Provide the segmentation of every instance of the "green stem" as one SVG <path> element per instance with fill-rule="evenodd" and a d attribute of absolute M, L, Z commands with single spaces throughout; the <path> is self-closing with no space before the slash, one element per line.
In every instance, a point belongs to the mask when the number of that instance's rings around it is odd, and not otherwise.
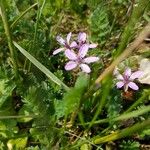
<path fill-rule="evenodd" d="M 81 108 L 83 101 L 83 97 L 81 96 L 80 100 L 79 105 L 76 110 L 77 111 L 74 111 L 71 115 L 71 117 L 69 123 L 72 127 L 74 123 L 77 116 L 78 115 L 79 115 L 79 119 L 81 123 L 82 121 L 84 127 L 84 120 L 83 115 L 81 109 Z"/>
<path fill-rule="evenodd" d="M 18 115 L 20 116 L 0 116 L 0 120 L 3 119 L 13 119 L 26 118 L 37 118 L 39 116 L 33 115 L 27 115 L 29 116 L 22 115 Z"/>
<path fill-rule="evenodd" d="M 104 104 L 105 104 L 110 91 L 112 78 L 111 76 L 108 76 L 105 81 L 106 81 L 104 85 L 104 87 L 102 87 L 102 97 L 96 112 L 89 126 L 90 129 L 94 123 L 94 122 L 97 118 L 98 116 L 101 112 L 104 106 Z"/>
<path fill-rule="evenodd" d="M 141 122 L 143 123 L 138 123 L 134 125 L 131 127 L 126 128 L 120 131 L 117 131 L 109 135 L 102 137 L 93 138 L 93 143 L 96 144 L 100 144 L 108 142 L 113 141 L 129 136 L 133 134 L 141 131 L 147 127 L 150 126 L 150 119 L 148 120 Z"/>
<path fill-rule="evenodd" d="M 139 20 L 143 14 L 145 9 L 146 8 L 148 3 L 149 3 L 149 0 L 139 0 L 138 5 L 139 6 L 134 6 L 132 14 L 128 22 L 128 24 L 127 24 L 121 37 L 121 42 L 120 40 L 119 46 L 116 52 L 115 57 L 115 58 L 119 56 L 126 47 L 131 39 L 133 32 L 134 29 L 136 24 Z"/>
<path fill-rule="evenodd" d="M 34 7 L 39 3 L 36 3 L 34 4 L 27 9 L 22 13 L 20 14 L 22 15 L 18 16 L 16 20 L 11 24 L 10 28 L 13 28 L 22 17 Z"/>
<path fill-rule="evenodd" d="M 45 5 L 46 1 L 47 0 L 43 0 L 42 6 L 41 7 L 39 6 L 37 15 L 36 19 L 35 30 L 34 34 L 33 41 L 30 48 L 31 51 L 35 48 L 37 36 L 38 26 L 39 22 L 42 12 L 43 9 Z M 31 62 L 29 62 L 28 71 L 30 71 L 31 66 Z M 37 53 L 36 55 L 38 55 Z"/>
<path fill-rule="evenodd" d="M 129 113 L 125 114 L 121 114 L 121 115 L 115 118 L 111 118 L 111 119 L 108 118 L 95 121 L 93 124 L 100 124 L 104 123 L 113 122 L 125 120 L 132 118 L 134 118 L 144 114 L 150 112 L 150 106 L 146 106 L 144 107 L 143 107 L 139 110 L 133 111 Z M 86 122 L 88 123 L 84 123 L 84 125 L 90 124 L 90 122 Z"/>
<path fill-rule="evenodd" d="M 8 45 L 9 48 L 12 61 L 15 73 L 16 79 L 18 78 L 18 69 L 17 60 L 16 53 L 14 49 L 13 42 L 12 44 L 12 39 L 9 26 L 8 23 L 6 13 L 6 9 L 4 5 L 4 0 L 0 0 L 0 15 L 1 15 L 4 27 L 6 36 L 7 37 Z"/>

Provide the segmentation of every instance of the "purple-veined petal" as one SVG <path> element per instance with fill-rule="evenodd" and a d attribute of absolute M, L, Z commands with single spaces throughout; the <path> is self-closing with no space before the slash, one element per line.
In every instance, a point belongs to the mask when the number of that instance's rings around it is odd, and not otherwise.
<path fill-rule="evenodd" d="M 69 43 L 72 33 L 70 33 L 72 32 L 68 33 L 66 40 L 67 40 L 67 44 L 69 45 Z"/>
<path fill-rule="evenodd" d="M 67 49 L 66 51 L 65 49 L 65 55 L 68 59 L 73 60 L 77 60 L 77 55 L 71 50 Z"/>
<path fill-rule="evenodd" d="M 77 44 L 74 40 L 70 45 L 71 48 L 77 47 Z"/>
<path fill-rule="evenodd" d="M 55 50 L 54 49 L 53 55 L 55 55 L 59 53 L 60 53 L 60 52 L 65 50 L 65 48 L 59 48 Z"/>
<path fill-rule="evenodd" d="M 79 42 L 83 42 L 83 44 L 86 40 L 86 33 L 84 32 L 80 32 L 78 36 L 78 40 Z"/>
<path fill-rule="evenodd" d="M 126 77 L 130 77 L 131 75 L 131 69 L 129 68 L 127 68 L 124 73 L 124 74 Z"/>
<path fill-rule="evenodd" d="M 96 48 L 98 44 L 96 44 L 92 43 L 94 44 L 89 44 L 89 48 Z"/>
<path fill-rule="evenodd" d="M 58 36 L 57 35 L 56 39 L 61 45 L 65 45 L 65 41 L 62 37 Z"/>
<path fill-rule="evenodd" d="M 84 59 L 83 62 L 87 63 L 87 64 L 95 62 L 99 60 L 99 57 L 88 57 Z"/>
<path fill-rule="evenodd" d="M 89 48 L 87 44 L 83 44 L 80 48 L 79 51 L 78 56 L 82 58 L 84 58 L 87 53 Z"/>
<path fill-rule="evenodd" d="M 65 66 L 65 70 L 71 70 L 77 67 L 78 64 L 77 63 L 73 61 L 68 61 L 70 62 L 67 62 Z"/>
<path fill-rule="evenodd" d="M 122 88 L 124 86 L 124 82 L 120 81 L 116 83 L 117 88 Z"/>
<path fill-rule="evenodd" d="M 131 80 L 133 80 L 137 78 L 141 78 L 142 77 L 144 73 L 141 71 L 137 71 L 133 73 L 132 73 L 130 77 Z"/>
<path fill-rule="evenodd" d="M 123 76 L 120 74 L 119 74 L 115 77 L 119 80 L 124 80 Z"/>
<path fill-rule="evenodd" d="M 79 65 L 83 72 L 88 73 L 92 72 L 91 71 L 90 67 L 88 65 L 84 64 L 81 64 Z"/>
<path fill-rule="evenodd" d="M 136 90 L 140 89 L 139 88 L 134 82 L 129 82 L 128 85 L 131 89 Z"/>

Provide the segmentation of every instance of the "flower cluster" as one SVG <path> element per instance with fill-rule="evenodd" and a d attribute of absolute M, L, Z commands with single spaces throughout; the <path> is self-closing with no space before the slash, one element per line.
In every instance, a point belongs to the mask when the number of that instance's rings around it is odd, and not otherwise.
<path fill-rule="evenodd" d="M 121 88 L 124 87 L 124 91 L 127 91 L 128 90 L 128 86 L 129 87 L 134 90 L 138 90 L 139 88 L 133 81 L 136 79 L 141 78 L 143 76 L 143 72 L 141 71 L 137 71 L 133 73 L 132 73 L 130 68 L 127 68 L 123 74 L 122 75 L 118 73 L 117 74 L 117 80 L 119 80 L 116 84 L 117 88 Z"/>
<path fill-rule="evenodd" d="M 69 71 L 70 70 L 74 69 L 78 67 L 81 68 L 82 71 L 86 73 L 90 73 L 91 71 L 90 66 L 89 68 L 88 64 L 95 62 L 99 60 L 99 57 L 95 57 L 93 56 L 89 57 L 85 57 L 88 52 L 89 49 L 96 48 L 97 46 L 97 44 L 91 44 L 86 41 L 87 37 L 86 33 L 82 32 L 78 34 L 77 40 L 70 42 L 72 33 L 70 32 L 67 36 L 66 40 L 59 36 L 56 37 L 56 39 L 62 47 L 57 49 L 53 52 L 53 55 L 55 55 L 63 51 L 64 51 L 65 56 L 70 60 L 66 63 L 65 68 L 65 70 Z"/>

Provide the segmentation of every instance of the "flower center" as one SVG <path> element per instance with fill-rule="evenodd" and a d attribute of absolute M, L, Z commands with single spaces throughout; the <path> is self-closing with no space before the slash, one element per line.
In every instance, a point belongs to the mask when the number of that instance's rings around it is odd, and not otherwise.
<path fill-rule="evenodd" d="M 65 41 L 65 45 L 66 49 L 71 49 L 71 48 Z"/>
<path fill-rule="evenodd" d="M 125 85 L 126 84 L 128 84 L 130 82 L 129 77 L 130 76 L 123 75 Z"/>
<path fill-rule="evenodd" d="M 78 56 L 77 59 L 77 61 L 79 64 L 82 63 L 83 58 L 82 60 L 82 58 Z"/>

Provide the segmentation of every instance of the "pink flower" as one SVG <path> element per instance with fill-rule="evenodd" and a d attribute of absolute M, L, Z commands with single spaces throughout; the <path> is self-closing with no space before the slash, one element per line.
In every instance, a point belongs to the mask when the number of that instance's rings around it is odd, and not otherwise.
<path fill-rule="evenodd" d="M 127 91 L 128 90 L 128 86 L 129 87 L 134 90 L 138 90 L 140 88 L 133 82 L 136 78 L 137 79 L 143 76 L 143 72 L 141 71 L 137 71 L 133 73 L 131 73 L 131 69 L 129 68 L 127 68 L 123 74 L 124 75 L 119 74 L 117 75 L 117 79 L 121 81 L 118 81 L 116 84 L 117 88 L 121 88 L 124 87 L 124 90 Z"/>
<path fill-rule="evenodd" d="M 78 41 L 77 39 L 78 43 L 78 46 L 77 47 L 79 48 L 83 45 L 87 45 L 89 49 L 90 48 L 96 48 L 97 46 L 98 45 L 94 43 L 92 44 L 87 43 L 86 39 L 87 37 L 86 33 L 84 32 L 80 32 L 78 35 Z"/>
<path fill-rule="evenodd" d="M 59 44 L 63 46 L 63 47 L 56 49 L 53 53 L 53 55 L 55 55 L 59 53 L 68 49 L 70 49 L 70 50 L 78 45 L 77 44 L 75 41 L 74 41 L 70 43 L 70 41 L 72 33 L 70 32 L 67 36 L 66 40 L 59 36 L 56 37 L 56 39 L 59 43 Z"/>
<path fill-rule="evenodd" d="M 90 67 L 86 64 L 89 64 L 97 61 L 100 59 L 97 57 L 92 57 L 94 56 L 84 58 L 88 51 L 88 46 L 86 45 L 82 45 L 79 50 L 77 54 L 73 51 L 68 49 L 65 51 L 65 56 L 71 61 L 67 62 L 67 64 L 65 66 L 65 70 L 68 70 L 66 71 L 74 69 L 77 67 L 80 67 L 82 71 L 86 73 L 90 73 L 91 71 Z"/>

